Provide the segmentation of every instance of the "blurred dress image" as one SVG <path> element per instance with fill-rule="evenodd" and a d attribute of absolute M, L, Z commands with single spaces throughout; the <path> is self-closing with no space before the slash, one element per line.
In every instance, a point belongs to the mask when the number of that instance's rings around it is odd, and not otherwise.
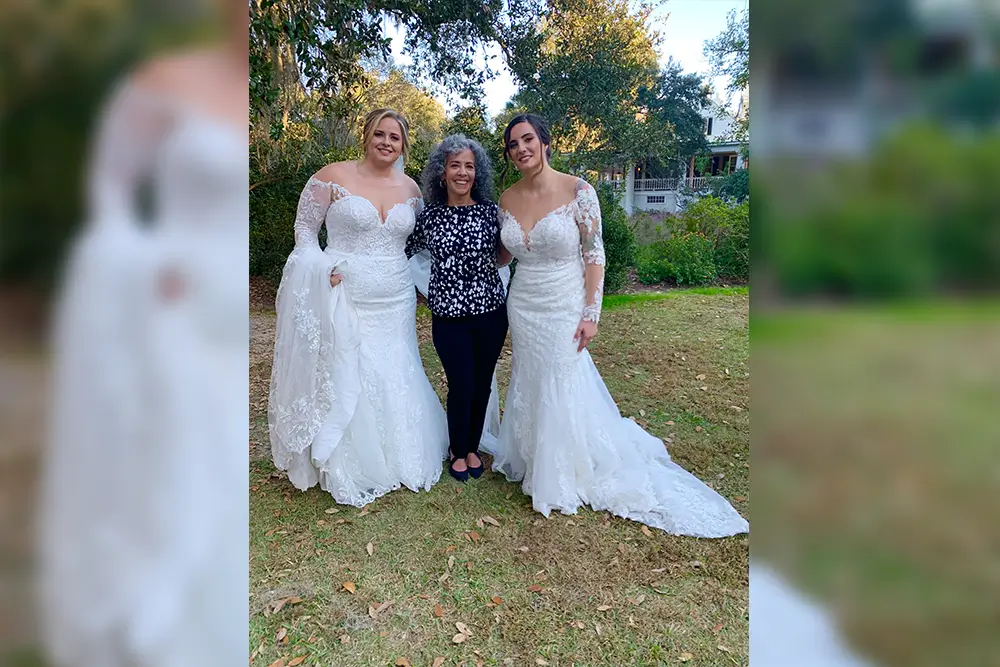
<path fill-rule="evenodd" d="M 67 261 L 55 312 L 51 424 L 43 475 L 40 524 L 42 631 L 50 661 L 59 666 L 181 666 L 235 664 L 233 656 L 246 656 L 248 525 L 247 479 L 248 371 L 248 141 L 239 126 L 195 108 L 134 78 L 119 86 L 102 115 L 90 164 L 87 219 Z"/>

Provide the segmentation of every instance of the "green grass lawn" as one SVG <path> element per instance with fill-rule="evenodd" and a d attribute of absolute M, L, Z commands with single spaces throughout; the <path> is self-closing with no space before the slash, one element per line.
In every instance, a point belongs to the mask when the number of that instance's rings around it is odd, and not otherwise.
<path fill-rule="evenodd" d="M 849 639 L 881 664 L 926 667 L 942 665 L 997 665 L 1000 654 L 1000 580 L 996 562 L 1000 543 L 1000 508 L 996 494 L 1000 484 L 1000 418 L 1000 301 L 947 302 L 938 300 L 885 305 L 799 308 L 754 317 L 752 329 L 754 374 L 754 557 L 766 557 L 798 585 L 833 608 Z"/>
<path fill-rule="evenodd" d="M 266 423 L 266 401 L 274 325 L 274 312 L 257 312 L 252 317 L 251 359 L 250 646 L 254 666 L 486 665 L 622 666 L 629 665 L 744 665 L 748 663 L 748 536 L 714 540 L 673 537 L 655 530 L 646 535 L 639 524 L 587 510 L 572 518 L 555 513 L 547 520 L 535 512 L 519 487 L 492 473 L 464 486 L 446 476 L 430 493 L 394 492 L 361 510 L 335 504 L 329 495 L 317 489 L 299 493 L 271 464 Z M 667 443 L 674 460 L 712 485 L 746 515 L 749 500 L 748 292 L 739 290 L 677 291 L 667 297 L 609 297 L 592 354 L 621 410 Z M 421 353 L 432 384 L 443 394 L 441 366 L 430 340 L 429 313 L 422 307 L 417 314 Z M 503 393 L 510 371 L 509 347 L 499 363 L 498 378 Z"/>

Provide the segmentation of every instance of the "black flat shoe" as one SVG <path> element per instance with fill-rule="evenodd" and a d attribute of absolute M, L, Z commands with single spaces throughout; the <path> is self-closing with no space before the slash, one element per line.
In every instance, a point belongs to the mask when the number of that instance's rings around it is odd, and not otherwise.
<path fill-rule="evenodd" d="M 468 472 L 473 478 L 478 479 L 483 474 L 484 470 L 484 465 L 480 457 L 480 463 L 478 467 L 473 467 L 467 463 Z"/>
<path fill-rule="evenodd" d="M 448 468 L 449 473 L 452 477 L 461 482 L 465 482 L 469 477 L 469 470 L 461 471 L 457 471 L 452 467 L 455 461 L 460 459 L 456 457 L 451 459 Z"/>

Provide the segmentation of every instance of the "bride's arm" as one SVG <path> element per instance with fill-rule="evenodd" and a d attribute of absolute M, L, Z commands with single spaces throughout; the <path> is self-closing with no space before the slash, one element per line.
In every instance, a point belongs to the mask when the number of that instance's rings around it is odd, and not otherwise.
<path fill-rule="evenodd" d="M 582 181 L 578 187 L 578 215 L 576 220 L 580 233 L 581 251 L 585 269 L 585 303 L 576 337 L 580 342 L 581 351 L 596 334 L 602 306 L 605 266 L 605 255 L 602 235 L 601 214 L 598 198 L 593 187 Z"/>

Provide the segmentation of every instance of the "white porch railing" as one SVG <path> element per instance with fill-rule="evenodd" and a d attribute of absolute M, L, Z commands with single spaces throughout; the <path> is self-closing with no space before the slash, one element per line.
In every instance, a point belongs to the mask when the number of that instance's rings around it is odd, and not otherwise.
<path fill-rule="evenodd" d="M 675 192 L 683 185 L 693 190 L 698 191 L 710 186 L 712 182 L 723 177 L 717 176 L 706 176 L 690 178 L 674 178 L 634 179 L 634 189 L 635 193 L 646 192 Z M 607 181 L 615 192 L 625 192 L 627 188 L 625 180 Z"/>

